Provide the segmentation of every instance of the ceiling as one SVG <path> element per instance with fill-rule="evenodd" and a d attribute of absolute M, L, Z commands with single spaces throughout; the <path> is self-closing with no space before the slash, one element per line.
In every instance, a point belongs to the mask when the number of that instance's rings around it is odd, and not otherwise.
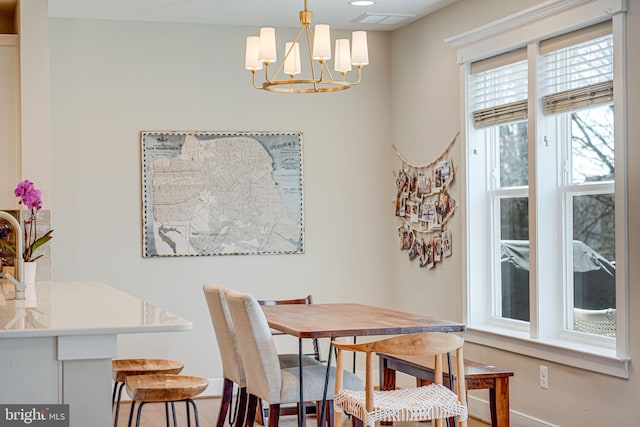
<path fill-rule="evenodd" d="M 299 27 L 298 12 L 304 9 L 304 0 L 49 0 L 49 16 L 55 17 L 143 21 L 234 25 L 288 27 Z M 395 30 L 457 0 L 376 0 L 376 5 L 364 7 L 351 6 L 348 0 L 308 0 L 308 9 L 314 12 L 313 23 L 326 23 L 337 29 L 351 30 L 388 31 Z M 381 22 L 357 23 L 356 19 L 363 16 L 369 21 L 385 20 Z M 388 18 L 379 17 L 380 13 Z"/>

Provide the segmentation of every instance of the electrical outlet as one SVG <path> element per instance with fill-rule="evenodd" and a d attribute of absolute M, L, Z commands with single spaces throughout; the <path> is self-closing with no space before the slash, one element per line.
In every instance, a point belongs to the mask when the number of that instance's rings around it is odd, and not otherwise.
<path fill-rule="evenodd" d="M 540 366 L 539 377 L 539 381 L 540 387 L 544 389 L 548 389 L 549 387 L 549 383 L 548 370 L 547 366 L 541 365 Z"/>

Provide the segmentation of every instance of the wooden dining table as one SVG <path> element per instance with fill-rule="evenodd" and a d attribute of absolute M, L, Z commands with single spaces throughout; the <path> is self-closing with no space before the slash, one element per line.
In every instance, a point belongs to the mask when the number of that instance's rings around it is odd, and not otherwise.
<path fill-rule="evenodd" d="M 298 418 L 299 426 L 305 426 L 304 394 L 302 377 L 303 373 L 302 365 L 303 343 L 304 339 L 323 338 L 328 338 L 332 341 L 339 337 L 350 337 L 404 334 L 422 332 L 457 332 L 464 331 L 466 327 L 463 323 L 379 307 L 361 304 L 343 303 L 331 303 L 329 304 L 305 304 L 264 306 L 263 310 L 271 328 L 298 338 L 299 348 L 300 401 Z M 327 364 L 327 372 L 325 380 L 325 397 L 328 384 L 332 352 L 330 348 Z M 322 423 L 324 416 L 324 401 L 319 419 Z"/>

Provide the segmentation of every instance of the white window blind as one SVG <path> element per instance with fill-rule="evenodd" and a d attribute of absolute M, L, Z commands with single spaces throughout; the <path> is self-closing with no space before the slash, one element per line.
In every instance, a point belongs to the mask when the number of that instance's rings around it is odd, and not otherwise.
<path fill-rule="evenodd" d="M 526 49 L 521 49 L 516 51 L 490 58 L 471 65 L 470 88 L 470 103 L 476 129 L 499 124 L 522 120 L 527 118 L 528 76 L 526 56 Z"/>
<path fill-rule="evenodd" d="M 610 22 L 580 30 L 578 34 L 569 34 L 542 42 L 540 46 L 540 51 L 543 55 L 542 66 L 542 81 L 541 88 L 543 95 L 542 101 L 544 114 L 550 114 L 575 110 L 598 104 L 609 103 L 613 101 L 613 39 L 610 28 Z"/>

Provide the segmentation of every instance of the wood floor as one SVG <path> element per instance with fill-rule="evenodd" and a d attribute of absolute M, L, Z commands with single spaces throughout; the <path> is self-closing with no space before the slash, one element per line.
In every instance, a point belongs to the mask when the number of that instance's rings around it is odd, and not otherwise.
<path fill-rule="evenodd" d="M 202 398 L 196 399 L 199 415 L 201 427 L 211 427 L 215 426 L 218 415 L 220 402 L 220 398 Z M 143 409 L 142 416 L 141 427 L 151 427 L 166 426 L 165 417 L 164 404 L 146 404 Z M 130 404 L 127 402 L 123 402 L 121 408 L 118 427 L 127 427 L 130 410 Z M 284 416 L 280 418 L 280 427 L 297 427 L 297 420 L 295 416 Z M 186 426 L 185 407 L 184 403 L 179 403 L 176 408 L 178 413 L 178 426 Z M 429 427 L 432 423 L 394 423 L 395 427 L 401 424 L 406 427 Z M 480 421 L 470 418 L 468 422 L 468 427 L 486 427 L 489 425 Z M 307 418 L 307 427 L 316 427 L 316 417 L 310 414 Z M 351 421 L 343 418 L 343 427 L 351 427 Z M 194 421 L 190 425 L 195 426 Z M 228 420 L 225 426 L 228 427 Z M 135 425 L 135 419 L 132 425 Z"/>

